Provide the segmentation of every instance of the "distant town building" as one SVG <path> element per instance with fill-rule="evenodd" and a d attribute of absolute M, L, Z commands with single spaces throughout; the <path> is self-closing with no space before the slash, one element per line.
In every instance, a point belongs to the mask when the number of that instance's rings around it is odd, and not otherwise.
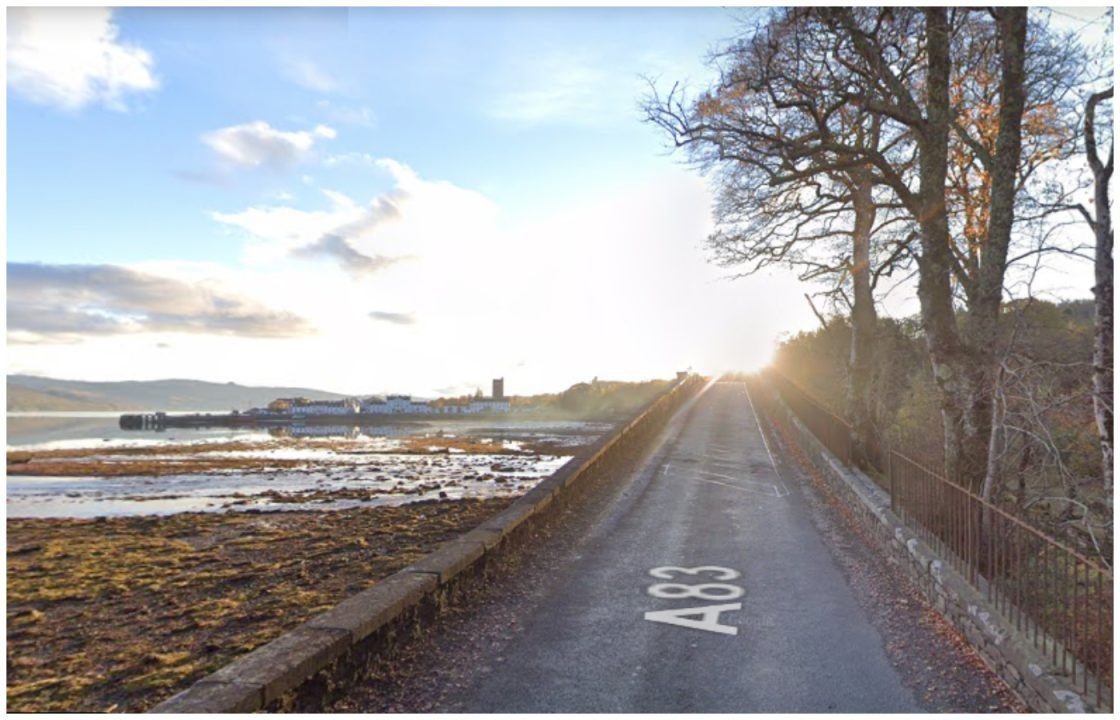
<path fill-rule="evenodd" d="M 385 399 L 370 397 L 361 403 L 361 412 L 367 414 L 430 414 L 437 410 L 424 401 L 413 401 L 410 395 L 388 395 Z"/>
<path fill-rule="evenodd" d="M 360 405 L 357 400 L 350 398 L 336 401 L 313 401 L 292 405 L 290 413 L 294 416 L 310 416 L 345 415 L 358 414 L 360 410 Z"/>
<path fill-rule="evenodd" d="M 471 412 L 493 412 L 504 413 L 509 412 L 510 404 L 508 400 L 495 398 L 482 398 L 472 400 L 469 405 Z"/>
<path fill-rule="evenodd" d="M 287 413 L 294 417 L 353 415 L 404 415 L 506 413 L 510 412 L 510 401 L 504 394 L 504 378 L 497 378 L 492 380 L 492 397 L 483 397 L 480 390 L 471 400 L 461 399 L 438 400 L 432 403 L 412 399 L 410 395 L 394 394 L 384 397 L 370 396 L 360 400 L 353 398 L 335 401 L 314 401 L 303 398 L 279 398 L 268 404 L 268 411 L 276 413 Z"/>
<path fill-rule="evenodd" d="M 361 401 L 360 406 L 360 412 L 363 414 L 382 414 L 387 412 L 387 404 L 383 398 L 370 396 Z"/>
<path fill-rule="evenodd" d="M 305 405 L 312 402 L 305 397 L 297 397 L 295 398 L 279 398 L 271 402 L 266 406 L 269 411 L 281 413 L 288 412 L 295 406 L 300 405 Z"/>

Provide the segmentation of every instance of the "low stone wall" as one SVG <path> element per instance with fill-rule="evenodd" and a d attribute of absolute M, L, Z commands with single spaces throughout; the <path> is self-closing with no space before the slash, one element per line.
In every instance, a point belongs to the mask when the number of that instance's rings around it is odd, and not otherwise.
<path fill-rule="evenodd" d="M 858 469 L 846 467 L 826 449 L 798 419 L 772 388 L 763 388 L 767 400 L 765 408 L 792 429 L 801 448 L 821 474 L 832 491 L 853 510 L 853 514 L 872 538 L 878 551 L 905 568 L 915 584 L 938 612 L 955 626 L 979 652 L 986 664 L 997 674 L 1036 712 L 1108 712 L 1095 706 L 1095 684 L 1085 696 L 1070 681 L 1069 676 L 1058 668 L 1024 636 L 971 585 L 902 522 L 892 510 L 888 494 Z"/>
<path fill-rule="evenodd" d="M 350 684 L 408 640 L 422 633 L 446 606 L 459 601 L 501 568 L 503 558 L 520 549 L 555 510 L 578 496 L 579 488 L 622 475 L 635 463 L 675 411 L 703 385 L 703 379 L 693 376 L 678 382 L 639 411 L 633 418 L 577 455 L 503 511 L 471 531 L 440 546 L 436 551 L 269 643 L 241 657 L 153 708 L 150 712 L 249 712 L 262 709 L 311 711 L 324 708 Z"/>

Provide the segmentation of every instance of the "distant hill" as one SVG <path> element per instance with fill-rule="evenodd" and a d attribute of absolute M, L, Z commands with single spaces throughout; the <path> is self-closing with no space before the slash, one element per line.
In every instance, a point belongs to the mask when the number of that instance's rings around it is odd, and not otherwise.
<path fill-rule="evenodd" d="M 96 407 L 92 407 L 86 399 L 74 396 L 67 397 L 49 394 L 14 384 L 8 381 L 7 410 L 69 411 L 67 410 L 82 411 L 100 409 Z"/>
<path fill-rule="evenodd" d="M 308 388 L 251 386 L 178 379 L 146 381 L 98 382 L 64 380 L 24 375 L 7 376 L 7 411 L 87 411 L 164 410 L 168 411 L 245 409 L 266 404 L 277 397 L 303 396 L 315 399 L 342 399 L 343 395 Z"/>

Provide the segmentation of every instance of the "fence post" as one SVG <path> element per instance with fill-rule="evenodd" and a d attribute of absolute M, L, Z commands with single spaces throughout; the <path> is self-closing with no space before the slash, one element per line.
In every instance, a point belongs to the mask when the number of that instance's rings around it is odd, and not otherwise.
<path fill-rule="evenodd" d="M 888 489 L 890 501 L 890 507 L 891 511 L 897 514 L 895 498 L 895 488 L 893 468 L 893 450 L 888 439 L 887 450 L 887 463 Z"/>

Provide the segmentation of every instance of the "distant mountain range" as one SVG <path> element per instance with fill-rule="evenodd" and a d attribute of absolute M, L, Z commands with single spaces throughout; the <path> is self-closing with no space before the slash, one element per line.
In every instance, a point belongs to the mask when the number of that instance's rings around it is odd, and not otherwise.
<path fill-rule="evenodd" d="M 301 396 L 316 399 L 342 399 L 344 395 L 309 388 L 289 387 L 246 386 L 230 382 L 225 384 L 181 379 L 145 381 L 97 382 L 66 380 L 24 375 L 9 375 L 7 379 L 7 412 L 45 411 L 112 411 L 116 410 L 225 411 L 265 405 L 275 398 Z"/>

